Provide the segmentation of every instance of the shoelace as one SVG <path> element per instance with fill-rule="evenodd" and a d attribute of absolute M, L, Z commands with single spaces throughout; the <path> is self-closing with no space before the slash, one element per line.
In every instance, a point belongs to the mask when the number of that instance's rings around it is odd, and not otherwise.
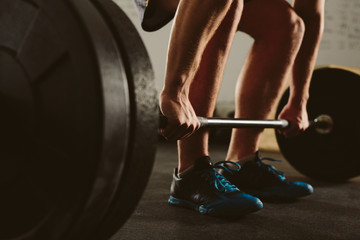
<path fill-rule="evenodd" d="M 277 176 L 283 181 L 286 179 L 283 172 L 275 168 L 274 166 L 266 164 L 262 161 L 282 162 L 283 161 L 267 157 L 264 157 L 255 162 L 258 166 L 263 168 L 267 170 L 266 171 Z M 236 172 L 240 171 L 241 167 L 240 165 L 235 162 L 229 161 L 223 161 L 216 163 L 214 166 L 214 168 L 221 168 L 225 170 L 231 174 L 233 174 Z M 235 169 L 231 169 L 227 167 L 226 168 L 225 162 L 226 164 L 230 163 L 235 165 L 239 168 Z"/>
<path fill-rule="evenodd" d="M 281 160 L 279 160 L 267 157 L 263 157 L 265 158 L 261 158 L 257 163 L 259 166 L 264 168 L 269 172 L 278 176 L 281 180 L 285 180 L 284 172 L 281 171 L 275 168 L 274 166 L 263 163 L 263 161 L 281 162 Z"/>
<path fill-rule="evenodd" d="M 211 184 L 214 184 L 215 188 L 219 191 L 221 192 L 228 193 L 234 192 L 239 190 L 236 186 L 230 183 L 225 177 L 214 170 L 216 168 L 221 168 L 231 173 L 234 171 L 238 171 L 241 169 L 240 165 L 234 162 L 226 161 L 222 161 L 215 164 L 214 165 L 212 171 L 207 171 L 204 173 L 207 180 L 211 181 Z M 224 165 L 226 164 L 224 163 L 229 163 L 233 164 L 238 167 L 236 168 L 238 169 L 230 169 Z"/>
<path fill-rule="evenodd" d="M 232 161 L 220 161 L 214 164 L 214 168 L 219 168 L 223 169 L 228 172 L 232 174 L 235 172 L 239 172 L 241 170 L 241 166 L 237 163 Z M 231 164 L 235 165 L 236 169 L 229 168 L 225 165 L 227 164 Z"/>

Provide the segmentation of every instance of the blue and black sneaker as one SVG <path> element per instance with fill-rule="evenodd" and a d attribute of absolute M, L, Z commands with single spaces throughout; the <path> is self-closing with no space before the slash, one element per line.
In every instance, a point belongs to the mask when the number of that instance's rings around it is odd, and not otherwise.
<path fill-rule="evenodd" d="M 179 176 L 176 169 L 175 169 L 171 186 L 169 202 L 172 205 L 189 208 L 198 211 L 202 214 L 206 214 L 214 216 L 231 217 L 236 217 L 259 210 L 263 207 L 262 202 L 257 198 L 243 192 L 229 182 L 213 168 L 223 168 L 221 162 L 213 166 L 209 157 L 205 156 L 197 160 L 192 168 L 183 173 Z M 232 163 L 240 167 L 237 163 Z"/>
<path fill-rule="evenodd" d="M 223 175 L 233 184 L 243 191 L 264 200 L 273 199 L 294 199 L 312 194 L 313 192 L 313 187 L 309 184 L 303 182 L 286 180 L 284 173 L 280 171 L 273 166 L 263 163 L 264 160 L 275 161 L 280 161 L 270 158 L 262 158 L 259 152 L 256 152 L 255 157 L 255 161 L 247 162 L 242 166 L 240 171 L 233 171 L 230 167 L 226 167 L 230 161 L 222 162 L 223 168 L 218 172 Z"/>

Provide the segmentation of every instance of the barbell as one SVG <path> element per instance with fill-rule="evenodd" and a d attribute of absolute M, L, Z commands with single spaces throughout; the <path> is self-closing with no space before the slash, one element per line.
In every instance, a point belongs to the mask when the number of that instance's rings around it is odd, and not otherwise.
<path fill-rule="evenodd" d="M 0 104 L 2 111 L 1 120 L 0 165 L 0 239 L 53 240 L 107 239 L 118 230 L 134 210 L 144 190 L 151 172 L 156 148 L 158 120 L 153 114 L 158 108 L 152 67 L 145 47 L 136 29 L 126 15 L 116 4 L 109 0 L 1 0 L 0 5 Z"/>
<path fill-rule="evenodd" d="M 136 29 L 122 10 L 110 0 L 1 0 L 0 5 L 0 106 L 2 113 L 0 120 L 0 223 L 0 239 L 49 240 L 109 239 L 124 223 L 136 207 L 150 176 L 154 160 L 159 127 L 157 96 L 154 86 L 154 75 L 147 51 Z M 334 122 L 334 127 L 327 135 L 311 130 L 290 141 L 277 136 L 280 148 L 287 160 L 299 171 L 309 176 L 325 180 L 345 180 L 360 173 L 360 163 L 352 152 L 359 147 L 357 118 L 352 117 L 357 110 L 355 104 L 360 81 L 357 74 L 342 69 L 325 68 L 314 71 L 308 108 L 309 116 L 313 119 L 323 113 L 329 115 Z M 280 110 L 286 101 L 286 93 L 278 106 Z"/>

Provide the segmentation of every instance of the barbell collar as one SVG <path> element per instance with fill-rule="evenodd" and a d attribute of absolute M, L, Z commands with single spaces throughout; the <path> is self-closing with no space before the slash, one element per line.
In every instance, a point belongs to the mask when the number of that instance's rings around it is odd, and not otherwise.
<path fill-rule="evenodd" d="M 315 129 L 317 133 L 324 134 L 329 134 L 332 130 L 334 126 L 334 123 L 332 117 L 328 115 L 324 114 L 320 115 L 309 123 L 310 124 L 309 128 L 310 127 Z"/>

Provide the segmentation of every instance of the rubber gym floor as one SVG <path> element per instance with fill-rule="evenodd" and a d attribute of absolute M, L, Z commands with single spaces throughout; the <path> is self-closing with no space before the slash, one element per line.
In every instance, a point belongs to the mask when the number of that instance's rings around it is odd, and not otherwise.
<path fill-rule="evenodd" d="M 177 163 L 177 155 L 175 143 L 167 143 L 161 142 L 158 146 L 156 158 L 152 174 L 144 194 L 136 210 L 126 223 L 110 240 L 118 240 L 123 239 L 130 240 L 134 239 L 144 240 L 148 239 L 185 240 L 219 240 L 224 239 L 228 240 L 281 239 L 291 240 L 298 239 L 331 240 L 329 239 L 360 240 L 360 177 L 351 179 L 347 182 L 339 184 L 334 184 L 312 180 L 300 174 L 285 161 L 281 154 L 276 152 L 261 152 L 263 156 L 268 156 L 284 160 L 280 163 L 274 164 L 279 170 L 285 171 L 287 179 L 305 181 L 311 183 L 315 190 L 313 195 L 291 202 L 264 202 L 264 208 L 259 211 L 234 220 L 205 216 L 197 212 L 187 209 L 169 206 L 167 202 L 169 195 L 169 188 L 172 177 L 173 169 Z M 214 145 L 210 147 L 214 163 L 223 159 L 227 149 L 225 145 Z"/>

